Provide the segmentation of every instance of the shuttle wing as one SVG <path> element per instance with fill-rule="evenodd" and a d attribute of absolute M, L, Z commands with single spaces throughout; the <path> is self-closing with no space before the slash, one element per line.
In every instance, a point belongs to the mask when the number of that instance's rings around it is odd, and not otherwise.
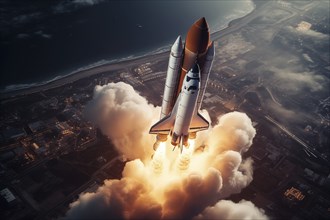
<path fill-rule="evenodd" d="M 168 134 L 170 131 L 172 129 L 175 118 L 176 117 L 172 116 L 174 114 L 170 114 L 166 116 L 158 122 L 152 126 L 149 132 L 151 134 Z"/>
<path fill-rule="evenodd" d="M 149 133 L 152 134 L 168 134 L 171 130 L 173 127 L 175 121 L 178 105 L 179 101 L 180 103 L 181 95 L 179 95 L 173 108 L 173 111 L 168 115 L 163 118 L 151 127 Z"/>
<path fill-rule="evenodd" d="M 197 112 L 198 113 L 193 116 L 190 126 L 189 131 L 190 132 L 195 132 L 208 129 L 209 125 L 209 122 L 201 115 Z"/>

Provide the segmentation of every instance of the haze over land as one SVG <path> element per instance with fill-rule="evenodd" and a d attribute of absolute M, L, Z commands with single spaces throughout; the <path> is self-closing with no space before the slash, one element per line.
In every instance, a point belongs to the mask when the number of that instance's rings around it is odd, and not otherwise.
<path fill-rule="evenodd" d="M 212 34 L 211 39 L 215 41 L 216 51 L 214 63 L 202 106 L 206 109 L 212 123 L 212 130 L 198 135 L 195 155 L 188 151 L 180 157 L 168 147 L 153 153 L 152 146 L 155 137 L 148 134 L 149 126 L 158 120 L 167 67 L 169 52 L 154 54 L 129 61 L 91 67 L 64 79 L 30 89 L 0 94 L 0 192 L 12 194 L 14 199 L 0 206 L 1 214 L 10 219 L 28 218 L 51 219 L 66 216 L 93 215 L 92 210 L 121 216 L 124 210 L 128 217 L 146 215 L 155 217 L 185 214 L 198 218 L 212 218 L 220 215 L 224 218 L 248 218 L 295 219 L 329 219 L 330 195 L 330 151 L 329 137 L 330 115 L 329 78 L 330 74 L 329 51 L 329 1 L 299 1 L 255 1 L 256 9 L 244 18 L 233 21 L 228 28 Z M 90 8 L 102 5 L 102 1 L 69 1 L 64 5 L 71 12 L 86 11 Z M 187 22 L 185 32 L 196 18 Z M 179 33 L 175 33 L 169 43 L 173 43 Z M 117 209 L 108 208 L 108 204 L 115 204 Z M 183 168 L 188 170 L 179 175 Z M 196 198 L 194 204 L 189 198 Z"/>

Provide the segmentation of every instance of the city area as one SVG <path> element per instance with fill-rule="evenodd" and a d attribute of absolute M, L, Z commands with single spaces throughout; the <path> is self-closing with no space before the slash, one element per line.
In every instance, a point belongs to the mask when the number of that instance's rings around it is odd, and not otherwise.
<path fill-rule="evenodd" d="M 306 1 L 255 1 L 256 9 L 245 17 L 232 21 L 227 28 L 212 34 L 211 38 L 215 43 L 215 56 L 202 107 L 209 112 L 213 126 L 217 123 L 218 116 L 234 111 L 244 112 L 250 117 L 257 132 L 252 147 L 243 156 L 252 158 L 254 162 L 253 182 L 240 193 L 230 196 L 232 201 L 248 200 L 264 210 L 271 219 L 330 219 L 330 95 L 329 88 L 330 68 L 329 3 L 325 1 L 304 0 Z M 169 54 L 169 51 L 117 63 L 97 66 L 79 72 L 80 77 L 70 76 L 60 82 L 55 82 L 35 88 L 0 94 L 0 219 L 51 219 L 61 217 L 67 212 L 69 204 L 76 200 L 81 193 L 95 191 L 107 179 L 120 179 L 126 159 L 116 151 L 110 138 L 102 134 L 98 127 L 92 124 L 85 115 L 85 107 L 92 98 L 95 86 L 121 81 L 129 84 L 152 104 L 156 106 L 161 106 Z"/>

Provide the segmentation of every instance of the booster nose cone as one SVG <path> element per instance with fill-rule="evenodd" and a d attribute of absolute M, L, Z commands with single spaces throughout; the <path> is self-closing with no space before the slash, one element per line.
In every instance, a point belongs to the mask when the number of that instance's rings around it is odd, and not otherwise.
<path fill-rule="evenodd" d="M 171 53 L 175 56 L 181 56 L 183 50 L 182 39 L 181 41 L 181 36 L 178 36 L 178 37 L 171 48 Z"/>
<path fill-rule="evenodd" d="M 179 48 L 177 48 L 182 50 L 182 40 L 180 35 L 179 35 L 173 45 L 173 46 L 176 45 L 174 46 L 179 46 Z"/>
<path fill-rule="evenodd" d="M 186 48 L 190 51 L 194 53 L 204 53 L 208 47 L 210 35 L 209 37 L 209 30 L 208 25 L 204 17 L 202 17 L 193 24 L 189 30 L 186 39 Z"/>

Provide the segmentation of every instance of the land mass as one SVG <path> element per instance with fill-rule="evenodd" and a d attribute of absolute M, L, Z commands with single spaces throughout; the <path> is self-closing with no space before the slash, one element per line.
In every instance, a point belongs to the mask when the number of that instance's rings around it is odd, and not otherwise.
<path fill-rule="evenodd" d="M 256 1 L 256 9 L 244 17 L 231 22 L 228 27 L 211 35 L 216 48 L 214 61 L 202 107 L 208 110 L 213 124 L 217 123 L 218 117 L 227 112 L 236 111 L 244 112 L 250 117 L 257 132 L 253 145 L 243 156 L 254 158 L 254 174 L 252 183 L 239 194 L 233 195 L 230 199 L 237 202 L 243 199 L 251 201 L 257 206 L 265 210 L 266 214 L 275 219 L 329 219 L 330 194 L 330 151 L 329 147 L 330 115 L 329 79 L 330 75 L 329 49 L 329 1 L 306 1 Z M 0 108 L 0 184 L 9 188 L 20 201 L 16 204 L 20 209 L 0 209 L 7 218 L 17 219 L 23 216 L 29 216 L 41 219 L 53 219 L 66 212 L 69 203 L 76 199 L 81 192 L 89 192 L 101 185 L 105 179 L 120 178 L 123 164 L 109 139 L 101 134 L 84 116 L 83 112 L 87 103 L 92 99 L 94 87 L 122 81 L 129 84 L 152 104 L 156 106 L 161 106 L 161 95 L 164 88 L 169 51 L 87 69 L 45 85 L 1 94 L 1 105 L 7 108 Z"/>

